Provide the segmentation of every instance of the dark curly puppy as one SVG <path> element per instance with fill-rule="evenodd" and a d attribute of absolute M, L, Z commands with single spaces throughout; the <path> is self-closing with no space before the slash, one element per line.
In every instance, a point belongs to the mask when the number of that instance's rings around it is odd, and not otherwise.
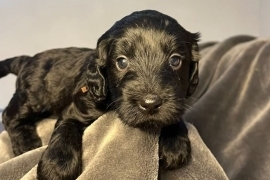
<path fill-rule="evenodd" d="M 82 136 L 84 128 L 110 109 L 117 111 L 122 121 L 131 126 L 141 128 L 149 132 L 153 130 L 162 128 L 160 138 L 160 162 L 163 167 L 169 169 L 178 168 L 188 163 L 191 157 L 191 148 L 187 129 L 181 118 L 184 112 L 185 99 L 193 93 L 198 83 L 198 34 L 193 34 L 187 31 L 172 18 L 156 11 L 147 10 L 133 13 L 116 22 L 108 31 L 99 38 L 96 49 L 76 48 L 56 49 L 43 52 L 32 57 L 22 56 L 13 58 L 0 62 L 0 78 L 10 73 L 18 75 L 15 94 L 3 114 L 3 122 L 11 138 L 14 154 L 18 155 L 35 148 L 41 146 L 41 141 L 37 135 L 35 128 L 35 123 L 41 115 L 47 112 L 54 113 L 59 116 L 49 144 L 38 165 L 38 179 L 74 179 L 81 173 L 82 167 Z"/>

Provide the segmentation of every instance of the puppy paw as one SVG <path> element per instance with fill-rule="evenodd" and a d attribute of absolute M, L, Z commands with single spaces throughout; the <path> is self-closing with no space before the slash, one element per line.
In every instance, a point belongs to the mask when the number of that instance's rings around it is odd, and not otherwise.
<path fill-rule="evenodd" d="M 37 180 L 74 180 L 81 174 L 82 170 L 82 138 L 83 130 L 85 126 L 84 124 L 76 120 L 71 119 L 65 120 L 59 119 L 56 124 L 56 128 L 53 133 L 50 141 L 40 160 L 38 164 L 37 171 Z"/>
<path fill-rule="evenodd" d="M 64 144 L 62 144 L 58 146 L 48 146 L 46 150 L 44 152 L 38 164 L 37 171 L 37 179 L 40 180 L 63 180 L 61 179 L 70 180 L 75 180 L 80 174 L 82 170 L 81 152 L 75 152 L 77 151 L 72 152 L 73 149 L 72 149 L 68 147 L 63 148 Z"/>
<path fill-rule="evenodd" d="M 187 134 L 188 134 L 186 127 L 182 125 L 183 126 L 177 126 L 167 127 L 166 129 L 162 130 L 159 142 L 159 155 L 160 163 L 161 167 L 162 167 L 169 170 L 180 168 L 186 165 L 190 162 L 191 158 L 191 144 Z"/>
<path fill-rule="evenodd" d="M 36 135 L 28 134 L 29 135 L 28 137 L 22 136 L 10 136 L 12 137 L 11 140 L 13 152 L 15 156 L 18 156 L 24 153 L 37 148 L 41 147 L 42 145 L 41 139 L 37 136 Z"/>
<path fill-rule="evenodd" d="M 41 140 L 40 139 L 36 139 L 38 140 L 31 142 L 33 143 L 27 143 L 23 142 L 26 144 L 19 143 L 22 145 L 12 145 L 13 146 L 12 150 L 13 148 L 13 152 L 15 156 L 18 156 L 26 152 L 33 150 L 42 146 Z"/>
<path fill-rule="evenodd" d="M 191 158 L 191 147 L 190 142 L 188 138 L 178 137 L 177 137 L 166 141 L 165 140 L 161 140 L 159 151 L 160 161 L 160 165 L 166 169 L 173 170 L 171 169 L 176 169 L 184 166 L 188 164 Z"/>

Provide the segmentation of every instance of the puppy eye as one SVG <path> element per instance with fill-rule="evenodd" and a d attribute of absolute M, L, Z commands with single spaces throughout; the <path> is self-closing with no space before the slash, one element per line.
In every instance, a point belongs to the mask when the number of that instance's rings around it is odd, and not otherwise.
<path fill-rule="evenodd" d="M 182 56 L 178 54 L 173 54 L 169 59 L 169 63 L 173 70 L 177 70 L 181 67 L 182 61 Z"/>
<path fill-rule="evenodd" d="M 122 71 L 123 70 L 125 70 L 128 66 L 129 65 L 128 60 L 126 57 L 122 56 L 120 57 L 118 57 L 117 60 L 116 65 L 118 69 Z"/>

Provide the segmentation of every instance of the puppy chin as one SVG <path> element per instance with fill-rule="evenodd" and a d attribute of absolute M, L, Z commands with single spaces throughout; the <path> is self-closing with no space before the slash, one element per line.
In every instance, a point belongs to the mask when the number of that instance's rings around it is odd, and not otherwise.
<path fill-rule="evenodd" d="M 152 115 L 145 114 L 145 113 L 141 111 L 138 107 L 135 107 L 131 105 L 127 105 L 127 103 L 122 103 L 118 109 L 117 112 L 122 122 L 132 127 L 139 128 L 143 130 L 151 132 L 152 131 L 156 131 L 166 126 L 176 123 L 181 120 L 181 118 L 184 113 L 184 111 L 179 111 L 175 112 L 165 111 L 158 112 Z"/>

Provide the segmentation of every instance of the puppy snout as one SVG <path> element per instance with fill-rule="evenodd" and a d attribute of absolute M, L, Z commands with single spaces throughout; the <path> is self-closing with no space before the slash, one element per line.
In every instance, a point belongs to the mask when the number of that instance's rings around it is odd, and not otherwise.
<path fill-rule="evenodd" d="M 161 96 L 150 94 L 147 95 L 142 97 L 141 101 L 140 99 L 139 105 L 140 109 L 141 109 L 146 113 L 150 114 L 154 114 L 154 113 L 158 112 L 159 109 L 162 104 L 163 103 L 161 98 L 159 97 Z"/>

